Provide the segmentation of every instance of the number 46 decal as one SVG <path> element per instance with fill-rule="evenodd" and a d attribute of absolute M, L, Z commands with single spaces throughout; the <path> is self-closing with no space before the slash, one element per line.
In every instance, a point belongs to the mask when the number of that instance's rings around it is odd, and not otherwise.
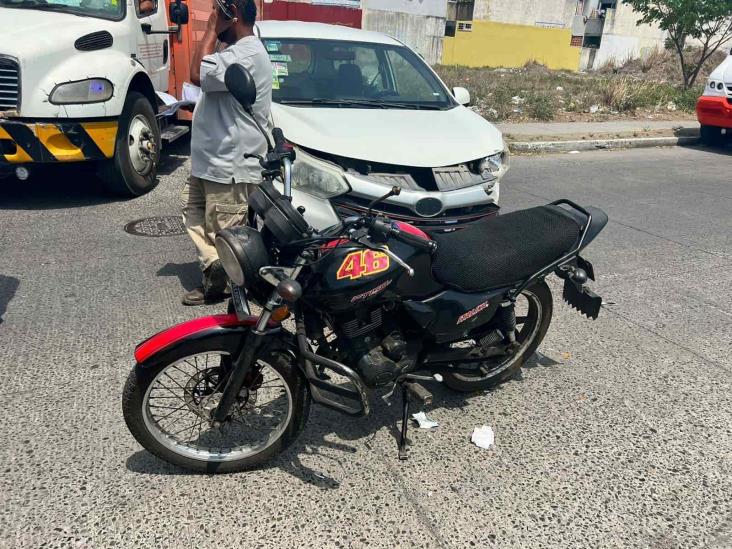
<path fill-rule="evenodd" d="M 390 266 L 390 258 L 385 254 L 381 252 L 369 250 L 360 251 L 349 253 L 344 260 L 337 272 L 337 279 L 340 280 L 347 278 L 353 280 L 383 272 L 388 270 Z"/>

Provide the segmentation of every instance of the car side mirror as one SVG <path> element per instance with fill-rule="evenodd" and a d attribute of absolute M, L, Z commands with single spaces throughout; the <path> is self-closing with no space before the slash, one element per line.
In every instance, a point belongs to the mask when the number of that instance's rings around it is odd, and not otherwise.
<path fill-rule="evenodd" d="M 469 106 L 471 103 L 471 97 L 469 92 L 466 88 L 460 87 L 454 87 L 452 91 L 454 96 L 458 103 L 464 106 Z"/>
<path fill-rule="evenodd" d="M 180 1 L 182 0 L 177 0 L 169 5 L 169 18 L 170 22 L 179 26 L 187 24 L 189 21 L 189 13 L 188 6 Z"/>
<path fill-rule="evenodd" d="M 239 103 L 246 111 L 251 113 L 251 109 L 256 101 L 257 95 L 256 85 L 252 74 L 241 64 L 236 63 L 229 66 L 226 70 L 224 80 L 226 86 L 229 91 Z"/>

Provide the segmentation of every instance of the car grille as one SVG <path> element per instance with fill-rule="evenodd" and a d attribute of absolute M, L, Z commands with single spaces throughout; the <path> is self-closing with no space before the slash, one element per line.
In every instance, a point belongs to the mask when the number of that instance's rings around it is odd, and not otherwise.
<path fill-rule="evenodd" d="M 411 224 L 426 231 L 443 232 L 455 230 L 480 219 L 498 214 L 500 208 L 494 204 L 483 204 L 467 207 L 448 209 L 434 217 L 423 217 L 416 215 L 408 208 L 396 205 L 381 203 L 373 209 L 378 213 L 384 214 L 395 221 L 403 221 Z M 357 198 L 344 195 L 330 200 L 341 219 L 356 214 L 362 214 L 368 210 L 368 201 L 362 201 Z"/>
<path fill-rule="evenodd" d="M 8 57 L 0 56 L 0 111 L 5 110 L 19 110 L 20 104 L 20 73 L 17 61 Z"/>

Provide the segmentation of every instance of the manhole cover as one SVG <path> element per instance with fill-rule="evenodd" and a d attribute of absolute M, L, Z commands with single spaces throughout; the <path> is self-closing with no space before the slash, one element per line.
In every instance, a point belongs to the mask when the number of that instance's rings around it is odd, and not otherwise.
<path fill-rule="evenodd" d="M 151 217 L 133 221 L 125 225 L 124 229 L 127 233 L 138 236 L 157 237 L 164 237 L 182 235 L 187 233 L 181 216 L 161 216 L 159 217 Z"/>

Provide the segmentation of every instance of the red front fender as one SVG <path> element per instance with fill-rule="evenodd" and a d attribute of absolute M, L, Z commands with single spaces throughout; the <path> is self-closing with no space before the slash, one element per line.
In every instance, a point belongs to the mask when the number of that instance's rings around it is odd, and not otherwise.
<path fill-rule="evenodd" d="M 250 316 L 240 321 L 235 314 L 227 314 L 204 317 L 185 322 L 167 329 L 155 335 L 138 345 L 135 351 L 135 358 L 138 364 L 143 364 L 156 355 L 182 341 L 190 338 L 208 333 L 212 333 L 240 328 L 247 328 L 256 324 L 258 317 Z"/>

